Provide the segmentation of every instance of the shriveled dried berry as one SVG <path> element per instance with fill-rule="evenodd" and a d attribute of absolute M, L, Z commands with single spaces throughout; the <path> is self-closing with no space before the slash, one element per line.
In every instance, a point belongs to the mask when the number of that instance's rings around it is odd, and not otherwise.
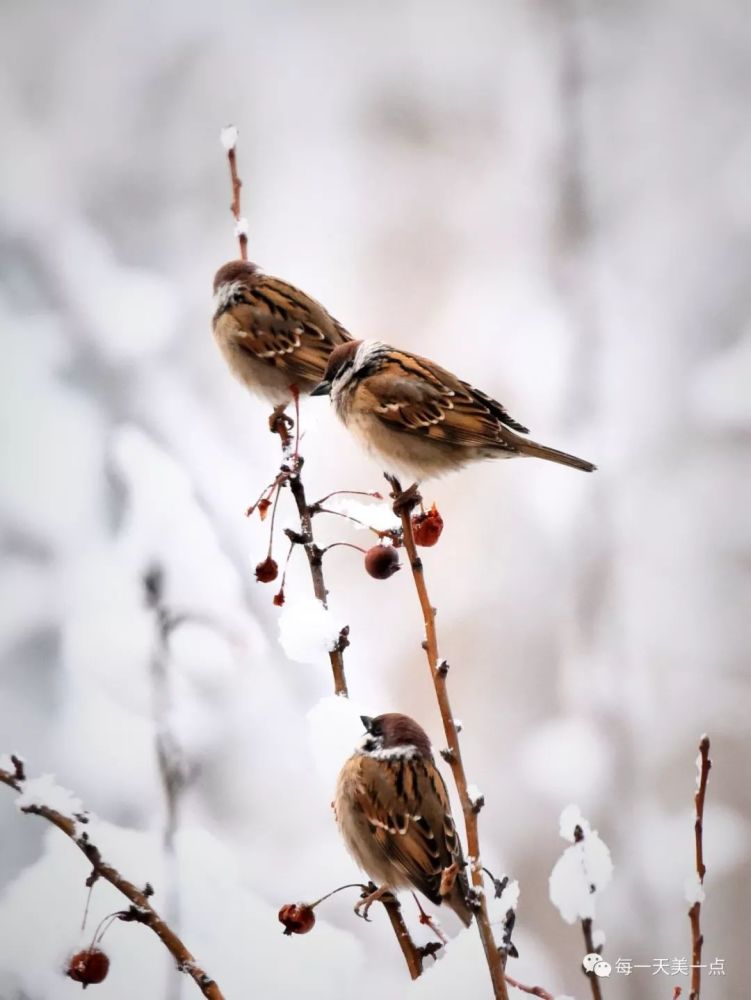
<path fill-rule="evenodd" d="M 277 578 L 278 574 L 278 566 L 275 560 L 269 556 L 269 557 L 255 567 L 255 573 L 257 581 L 264 583 L 271 582 Z"/>
<path fill-rule="evenodd" d="M 371 577 L 382 580 L 387 579 L 400 569 L 398 552 L 393 546 L 375 545 L 366 552 L 364 561 L 366 570 Z"/>
<path fill-rule="evenodd" d="M 84 988 L 89 985 L 101 983 L 106 977 L 109 971 L 110 961 L 108 957 L 101 949 L 94 947 L 73 955 L 69 961 L 66 975 L 77 982 L 82 983 Z"/>
<path fill-rule="evenodd" d="M 442 517 L 434 503 L 429 511 L 413 515 L 412 520 L 413 535 L 416 544 L 423 547 L 430 547 L 436 544 L 441 535 L 444 524 Z"/>
<path fill-rule="evenodd" d="M 282 905 L 277 918 L 285 926 L 284 935 L 308 933 L 313 927 L 316 919 L 313 909 L 310 905 L 302 903 Z"/>

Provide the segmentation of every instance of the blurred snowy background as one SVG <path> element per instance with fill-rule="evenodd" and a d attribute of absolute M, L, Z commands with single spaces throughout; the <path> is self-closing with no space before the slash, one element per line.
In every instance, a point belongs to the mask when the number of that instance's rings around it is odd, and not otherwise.
<path fill-rule="evenodd" d="M 253 566 L 265 556 L 266 526 L 243 515 L 278 463 L 265 409 L 229 377 L 209 335 L 213 271 L 235 253 L 220 126 L 236 123 L 252 260 L 317 297 L 357 336 L 381 338 L 430 355 L 495 395 L 542 440 L 599 462 L 592 478 L 539 462 L 486 465 L 426 487 L 447 522 L 441 543 L 425 557 L 470 777 L 487 796 L 481 822 L 486 864 L 521 881 L 515 976 L 583 1000 L 581 928 L 564 924 L 548 898 L 548 875 L 562 850 L 558 814 L 575 801 L 612 850 L 615 873 L 597 909 L 607 958 L 644 963 L 691 954 L 683 883 L 692 870 L 694 762 L 699 735 L 711 733 L 714 759 L 706 823 L 705 957 L 725 959 L 726 977 L 705 977 L 705 998 L 745 997 L 749 869 L 749 633 L 751 361 L 751 22 L 745 0 L 458 2 L 103 2 L 3 4 L 1 18 L 0 314 L 3 332 L 0 645 L 0 749 L 24 754 L 30 774 L 52 771 L 101 817 L 102 841 L 132 879 L 150 880 L 196 954 L 232 998 L 487 996 L 475 932 L 412 988 L 381 912 L 371 925 L 355 922 L 347 893 L 330 900 L 307 938 L 284 938 L 275 915 L 280 903 L 319 895 L 356 875 L 330 815 L 333 777 L 356 735 L 331 724 L 329 664 L 295 662 L 281 650 L 271 587 L 254 583 Z M 60 1000 L 79 990 L 58 969 L 80 936 L 87 867 L 73 846 L 39 820 L 18 816 L 8 789 L 0 793 L 0 997 L 4 1000 Z M 440 725 L 420 644 L 420 617 L 406 571 L 383 584 L 366 577 L 356 553 L 338 548 L 326 560 L 335 616 L 352 627 L 346 663 L 353 703 L 364 712 L 400 709 L 416 716 L 440 745 Z M 163 723 L 180 748 L 189 778 L 171 845 L 155 748 L 152 673 L 158 630 L 144 599 L 143 575 L 159 566 L 168 607 L 190 618 L 172 634 L 167 667 L 171 706 Z M 105 940 L 113 970 L 96 994 L 106 1000 L 197 996 L 146 929 L 115 924 Z M 381 489 L 380 469 L 356 451 L 320 399 L 304 404 L 306 481 L 311 499 L 336 488 Z M 614 1000 L 664 996 L 687 980 L 640 970 L 605 983 Z M 91 923 L 122 904 L 102 883 L 94 890 Z M 321 538 L 360 540 L 340 519 L 319 520 Z M 289 597 L 307 595 L 310 583 L 298 557 L 287 585 Z M 290 497 L 283 497 L 281 524 L 293 523 Z"/>

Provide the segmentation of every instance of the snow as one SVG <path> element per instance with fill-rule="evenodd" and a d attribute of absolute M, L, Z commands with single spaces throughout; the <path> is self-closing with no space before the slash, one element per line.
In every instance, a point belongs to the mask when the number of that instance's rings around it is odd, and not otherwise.
<path fill-rule="evenodd" d="M 586 835 L 590 828 L 588 822 L 584 819 L 578 806 L 573 804 L 564 808 L 560 815 L 559 824 L 559 833 L 562 838 L 573 843 L 575 839 L 575 831 L 577 826 L 581 828 L 582 832 Z"/>
<path fill-rule="evenodd" d="M 234 233 L 237 238 L 242 236 L 247 237 L 249 231 L 247 218 L 241 216 L 236 220 L 234 228 Z"/>
<path fill-rule="evenodd" d="M 228 152 L 236 147 L 239 133 L 237 127 L 232 124 L 221 129 L 220 134 L 220 141 L 224 149 Z"/>
<path fill-rule="evenodd" d="M 54 775 L 50 774 L 44 774 L 35 778 L 29 778 L 23 783 L 21 792 L 15 799 L 16 807 L 20 810 L 33 806 L 44 806 L 57 811 L 66 816 L 71 817 L 75 814 L 84 812 L 84 806 L 80 799 L 70 791 L 56 783 Z"/>
<path fill-rule="evenodd" d="M 314 597 L 304 596 L 294 593 L 289 595 L 279 616 L 278 626 L 280 643 L 288 658 L 300 663 L 321 665 L 327 658 L 328 652 L 335 648 L 344 622 L 340 621 Z"/>
<path fill-rule="evenodd" d="M 705 902 L 705 892 L 699 878 L 697 873 L 693 873 L 686 877 L 684 884 L 684 898 L 690 904 Z"/>
<path fill-rule="evenodd" d="M 380 531 L 395 531 L 400 528 L 400 520 L 394 515 L 391 503 L 387 501 L 379 501 L 375 499 L 369 502 L 357 497 L 343 494 L 331 498 L 323 506 L 344 514 L 363 524 L 352 524 L 357 529 L 371 528 Z"/>
<path fill-rule="evenodd" d="M 500 897 L 496 897 L 489 883 L 486 893 L 488 911 L 491 924 L 495 927 L 501 926 L 505 920 L 508 911 L 517 909 L 520 896 L 520 886 L 518 880 L 512 878 L 505 887 Z"/>
<path fill-rule="evenodd" d="M 574 841 L 574 827 L 579 826 L 584 834 L 584 838 L 566 849 L 555 865 L 549 879 L 549 892 L 551 901 L 558 909 L 563 919 L 569 924 L 581 919 L 595 917 L 597 895 L 608 885 L 612 878 L 613 866 L 609 850 L 597 833 L 581 815 L 578 806 L 570 805 L 563 810 L 560 819 L 560 833 L 565 840 Z"/>
<path fill-rule="evenodd" d="M 484 799 L 484 796 L 477 785 L 473 784 L 468 784 L 467 789 L 467 794 L 473 806 L 478 804 L 480 800 Z"/>

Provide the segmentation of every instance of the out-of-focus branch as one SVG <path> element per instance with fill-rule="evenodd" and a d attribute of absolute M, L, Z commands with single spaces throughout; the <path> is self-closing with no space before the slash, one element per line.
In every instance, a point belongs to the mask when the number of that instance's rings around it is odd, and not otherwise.
<path fill-rule="evenodd" d="M 109 882 L 131 902 L 132 908 L 128 912 L 129 918 L 147 926 L 157 935 L 175 959 L 177 970 L 190 976 L 208 1000 L 225 1000 L 218 985 L 198 964 L 186 946 L 154 909 L 149 900 L 152 890 L 148 886 L 145 890 L 140 890 L 116 869 L 105 861 L 96 845 L 92 841 L 84 828 L 89 818 L 85 813 L 69 816 L 41 803 L 31 803 L 20 807 L 22 812 L 43 817 L 71 839 L 82 852 L 92 867 L 92 874 L 89 878 L 100 877 Z M 0 769 L 0 781 L 21 794 L 24 790 L 26 779 L 23 762 L 12 755 L 15 773 Z"/>
<path fill-rule="evenodd" d="M 539 986 L 529 986 L 522 983 L 506 974 L 506 982 L 513 987 L 528 994 L 547 1000 L 554 1000 L 553 994 Z"/>
<path fill-rule="evenodd" d="M 477 903 L 475 915 L 496 1000 L 508 1000 L 502 957 L 494 938 L 489 919 L 485 894 L 478 828 L 479 803 L 470 796 L 462 758 L 456 722 L 450 704 L 446 681 L 448 666 L 445 660 L 440 660 L 435 622 L 435 611 L 429 599 L 422 562 L 418 554 L 414 537 L 411 513 L 421 500 L 415 485 L 404 492 L 396 478 L 387 475 L 396 514 L 401 520 L 404 546 L 409 560 L 415 585 L 423 616 L 425 633 L 424 645 L 447 741 L 447 749 L 442 754 L 451 768 L 464 816 L 471 880 Z"/>
<path fill-rule="evenodd" d="M 699 774 L 697 791 L 695 795 L 695 821 L 694 825 L 695 843 L 695 864 L 699 887 L 703 886 L 706 869 L 703 854 L 703 822 L 705 798 L 709 773 L 712 765 L 709 757 L 710 739 L 705 734 L 700 741 L 698 762 Z M 701 961 L 703 942 L 700 919 L 701 909 L 701 901 L 697 897 L 688 912 L 692 936 L 692 967 L 690 1000 L 699 1000 L 701 980 Z"/>
<path fill-rule="evenodd" d="M 588 955 L 599 950 L 594 946 L 592 921 L 591 917 L 582 919 L 582 928 L 585 945 L 585 954 Z M 593 1000 L 602 1000 L 602 995 L 599 977 L 592 971 L 583 970 L 589 980 L 592 992 Z"/>

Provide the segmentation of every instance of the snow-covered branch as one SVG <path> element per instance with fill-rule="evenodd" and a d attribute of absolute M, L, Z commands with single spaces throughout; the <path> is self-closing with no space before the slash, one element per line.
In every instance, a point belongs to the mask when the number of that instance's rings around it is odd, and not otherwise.
<path fill-rule="evenodd" d="M 40 816 L 55 826 L 75 843 L 90 863 L 92 871 L 86 882 L 91 886 L 96 878 L 103 878 L 123 894 L 131 903 L 127 918 L 149 927 L 159 938 L 175 959 L 177 970 L 190 976 L 208 1000 L 224 1000 L 224 996 L 216 982 L 201 967 L 185 945 L 151 905 L 150 899 L 153 889 L 149 886 L 139 889 L 103 858 L 99 849 L 91 839 L 86 829 L 89 819 L 80 802 L 72 793 L 56 784 L 50 774 L 34 779 L 27 779 L 23 761 L 15 755 L 2 758 L 2 763 L 9 762 L 7 767 L 0 767 L 0 782 L 19 792 L 17 806 L 21 812 Z"/>

